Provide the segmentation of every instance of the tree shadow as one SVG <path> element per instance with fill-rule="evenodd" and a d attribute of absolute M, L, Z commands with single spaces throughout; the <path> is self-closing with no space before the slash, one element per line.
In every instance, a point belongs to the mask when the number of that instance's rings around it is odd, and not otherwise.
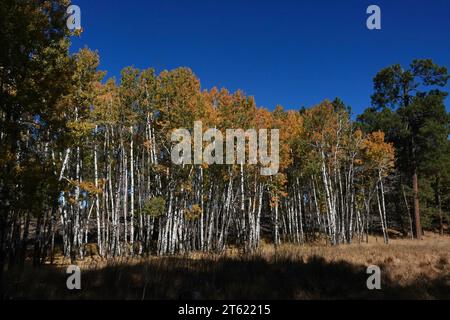
<path fill-rule="evenodd" d="M 387 276 L 382 276 L 382 290 L 368 290 L 366 283 L 368 276 L 365 266 L 351 264 L 347 262 L 328 262 L 319 256 L 303 261 L 281 258 L 271 262 L 259 257 L 237 258 L 202 259 L 196 260 L 175 257 L 168 258 L 153 259 L 134 265 L 117 263 L 101 269 L 85 270 L 81 273 L 82 290 L 69 291 L 66 286 L 67 275 L 64 268 L 47 266 L 36 269 L 28 268 L 22 271 L 11 271 L 6 274 L 6 295 L 12 299 L 126 299 L 139 300 L 143 299 L 184 300 L 223 299 L 270 300 L 285 299 L 289 300 L 306 299 L 450 299 L 450 279 L 448 275 L 433 279 L 423 277 L 406 286 L 401 286 Z"/>

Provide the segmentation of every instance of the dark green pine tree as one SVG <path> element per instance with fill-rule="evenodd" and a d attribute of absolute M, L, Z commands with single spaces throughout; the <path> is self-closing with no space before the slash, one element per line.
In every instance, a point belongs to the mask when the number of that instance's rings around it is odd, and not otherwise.
<path fill-rule="evenodd" d="M 374 78 L 374 86 L 375 92 L 372 97 L 373 107 L 369 108 L 359 118 L 363 128 L 367 131 L 383 130 L 386 134 L 386 138 L 395 144 L 398 158 L 397 165 L 400 171 L 411 179 L 414 201 L 414 234 L 417 239 L 421 239 L 422 233 L 422 228 L 420 210 L 419 173 L 436 173 L 446 164 L 442 157 L 448 135 L 448 116 L 446 112 L 444 103 L 447 93 L 439 89 L 445 87 L 449 78 L 447 68 L 439 66 L 429 59 L 424 60 L 414 60 L 407 71 L 398 64 L 382 69 Z"/>

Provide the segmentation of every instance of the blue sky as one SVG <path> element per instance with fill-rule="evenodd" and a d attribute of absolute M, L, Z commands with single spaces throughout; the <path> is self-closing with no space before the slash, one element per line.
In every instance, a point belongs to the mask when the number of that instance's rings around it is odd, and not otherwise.
<path fill-rule="evenodd" d="M 446 0 L 291 0 L 127 0 L 72 0 L 73 4 L 79 5 L 82 12 L 82 26 L 84 31 L 81 37 L 73 39 L 72 52 L 86 46 L 99 51 L 101 58 L 101 69 L 108 71 L 108 76 L 118 77 L 122 68 L 131 65 L 140 68 L 154 67 L 157 72 L 183 66 L 190 67 L 200 79 L 203 88 L 224 87 L 232 91 L 239 89 L 255 97 L 258 105 L 272 109 L 278 104 L 290 109 L 314 105 L 327 98 L 332 99 L 338 96 L 353 108 L 354 113 L 358 114 L 370 105 L 370 97 L 373 91 L 372 78 L 381 68 L 396 63 L 407 65 L 413 58 L 432 58 L 436 63 L 450 67 L 450 1 Z M 382 31 L 373 31 L 366 29 L 366 8 L 372 4 L 380 5 L 382 12 Z"/>

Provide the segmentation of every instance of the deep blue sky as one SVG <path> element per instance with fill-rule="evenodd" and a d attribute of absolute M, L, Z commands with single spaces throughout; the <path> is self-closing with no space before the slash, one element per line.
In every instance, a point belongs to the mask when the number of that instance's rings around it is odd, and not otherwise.
<path fill-rule="evenodd" d="M 154 67 L 157 72 L 182 66 L 190 67 L 200 79 L 203 88 L 224 87 L 232 91 L 241 89 L 249 95 L 255 96 L 257 104 L 271 109 L 279 104 L 289 109 L 313 105 L 327 98 L 341 97 L 358 114 L 370 105 L 373 77 L 380 68 L 396 63 L 407 65 L 413 58 L 431 58 L 439 64 L 450 67 L 450 0 L 298 0 L 294 1 L 280 0 L 126 0 L 72 0 L 81 7 L 83 32 L 81 38 L 73 38 L 73 51 L 85 46 L 98 50 L 101 57 L 101 70 L 108 70 L 108 76 L 118 77 L 122 68 L 129 65 L 139 68 Z M 382 12 L 382 31 L 371 31 L 366 28 L 366 9 L 371 4 L 380 5 Z"/>

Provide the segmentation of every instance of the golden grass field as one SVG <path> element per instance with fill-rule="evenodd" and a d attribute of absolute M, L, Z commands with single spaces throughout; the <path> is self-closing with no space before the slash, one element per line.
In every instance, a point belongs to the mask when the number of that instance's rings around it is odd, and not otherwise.
<path fill-rule="evenodd" d="M 273 245 L 266 244 L 256 253 L 250 256 L 241 254 L 231 249 L 224 255 L 196 254 L 173 257 L 158 257 L 105 260 L 93 255 L 78 263 L 81 268 L 82 290 L 70 292 L 66 287 L 66 268 L 69 263 L 60 257 L 55 266 L 48 265 L 35 269 L 26 266 L 23 270 L 12 270 L 7 273 L 7 296 L 13 299 L 201 299 L 423 299 L 450 299 L 450 237 L 428 233 L 422 241 L 394 239 L 386 246 L 380 238 L 370 237 L 369 243 L 346 245 L 335 247 L 320 244 L 310 245 L 283 245 L 275 249 Z M 368 290 L 366 284 L 368 276 L 366 270 L 369 265 L 378 265 L 382 272 L 382 290 Z"/>

